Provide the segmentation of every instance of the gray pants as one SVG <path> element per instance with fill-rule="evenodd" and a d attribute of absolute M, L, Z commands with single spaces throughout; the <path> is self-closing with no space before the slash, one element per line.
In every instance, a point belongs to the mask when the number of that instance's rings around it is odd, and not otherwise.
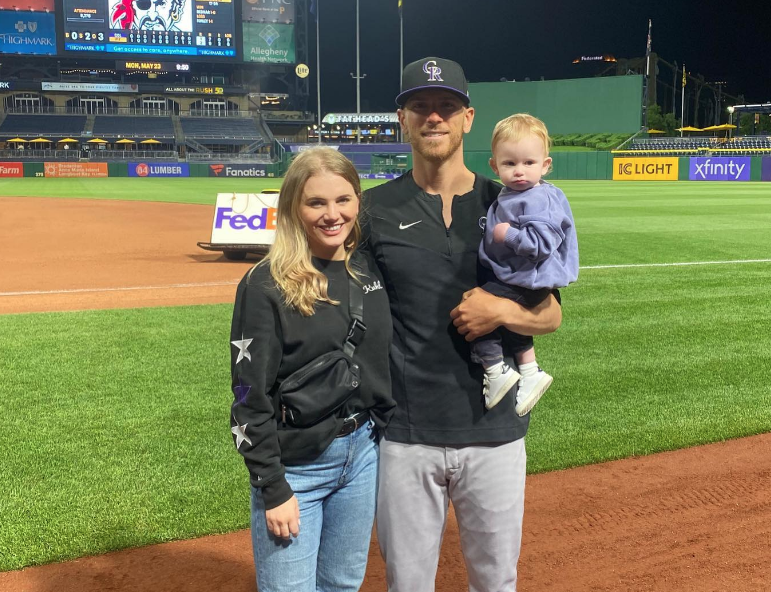
<path fill-rule="evenodd" d="M 380 470 L 377 513 L 377 536 L 386 565 L 388 592 L 433 592 L 442 538 L 445 528 L 449 500 L 453 503 L 458 524 L 461 544 L 468 573 L 469 592 L 515 592 L 523 520 L 526 459 L 524 439 L 495 446 L 466 446 L 457 448 L 390 442 L 384 439 L 381 443 Z"/>

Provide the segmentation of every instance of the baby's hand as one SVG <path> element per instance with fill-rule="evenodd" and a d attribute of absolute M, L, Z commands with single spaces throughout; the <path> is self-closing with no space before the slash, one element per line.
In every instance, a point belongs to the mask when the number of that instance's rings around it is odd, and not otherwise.
<path fill-rule="evenodd" d="M 509 230 L 510 226 L 508 223 L 499 223 L 494 227 L 493 234 L 493 239 L 495 243 L 503 243 L 505 239 L 507 231 Z"/>

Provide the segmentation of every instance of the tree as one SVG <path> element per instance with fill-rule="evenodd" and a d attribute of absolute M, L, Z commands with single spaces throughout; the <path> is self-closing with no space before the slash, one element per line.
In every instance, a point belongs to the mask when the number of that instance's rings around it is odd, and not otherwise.
<path fill-rule="evenodd" d="M 669 112 L 662 115 L 660 106 L 656 105 L 650 105 L 648 112 L 648 123 L 649 129 L 657 129 L 666 132 L 666 136 L 675 136 L 676 134 L 675 129 L 680 125 L 673 113 Z"/>
<path fill-rule="evenodd" d="M 755 120 L 755 114 L 751 113 L 741 113 L 738 124 L 737 134 L 742 136 L 753 135 L 753 124 Z M 771 133 L 771 117 L 767 114 L 759 114 L 758 123 L 754 124 L 754 134 Z"/>

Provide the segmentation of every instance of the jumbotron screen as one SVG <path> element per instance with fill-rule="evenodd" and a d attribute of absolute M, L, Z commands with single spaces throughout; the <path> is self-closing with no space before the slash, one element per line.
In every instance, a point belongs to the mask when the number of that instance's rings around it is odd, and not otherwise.
<path fill-rule="evenodd" d="M 236 53 L 234 8 L 232 0 L 63 0 L 63 40 L 65 52 L 88 52 L 106 54 L 131 54 L 197 57 L 236 58 Z"/>

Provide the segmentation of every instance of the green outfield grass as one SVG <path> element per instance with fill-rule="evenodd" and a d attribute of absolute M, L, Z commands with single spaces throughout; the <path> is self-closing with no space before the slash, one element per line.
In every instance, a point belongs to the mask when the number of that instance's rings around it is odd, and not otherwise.
<path fill-rule="evenodd" d="M 53 178 L 49 179 L 32 178 L 0 179 L 0 196 L 79 198 L 129 200 L 138 201 L 152 201 L 199 204 L 215 204 L 217 192 L 257 193 L 263 190 L 280 187 L 282 179 L 255 179 L 235 178 L 223 179 L 203 177 L 199 178 L 114 178 L 92 179 Z M 383 181 L 363 180 L 362 187 L 367 188 Z"/>
<path fill-rule="evenodd" d="M 768 305 L 771 262 L 700 263 L 770 259 L 771 198 L 767 183 L 623 183 L 607 181 L 559 181 L 574 209 L 583 265 L 578 283 L 563 290 L 564 324 L 557 333 L 535 339 L 540 364 L 556 377 L 552 388 L 533 413 L 528 440 L 529 472 L 540 472 L 690 446 L 771 431 L 771 309 Z M 148 309 L 0 315 L 0 467 L 0 570 L 4 570 L 248 526 L 248 479 L 229 432 L 229 304 Z M 180 188 L 180 202 L 201 198 L 192 180 L 138 180 L 147 188 Z M 213 192 L 230 185 L 216 178 Z M 654 266 L 680 262 L 699 263 L 680 266 Z M 44 189 L 51 180 L 32 180 Z"/>

